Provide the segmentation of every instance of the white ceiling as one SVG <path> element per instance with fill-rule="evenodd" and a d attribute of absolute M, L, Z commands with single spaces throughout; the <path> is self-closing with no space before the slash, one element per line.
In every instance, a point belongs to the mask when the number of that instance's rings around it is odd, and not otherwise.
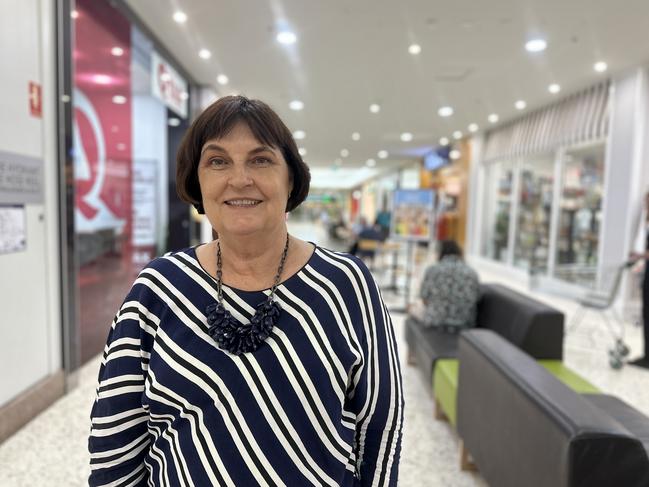
<path fill-rule="evenodd" d="M 215 87 L 220 94 L 239 93 L 268 102 L 293 130 L 305 130 L 307 138 L 297 143 L 308 150 L 305 160 L 313 167 L 330 168 L 343 148 L 351 151 L 340 169 L 361 167 L 369 157 L 377 160 L 377 171 L 421 155 L 457 129 L 466 134 L 469 123 L 476 123 L 483 129 L 488 126 L 487 114 L 498 113 L 501 122 L 522 114 L 513 107 L 517 99 L 527 100 L 528 111 L 628 68 L 649 62 L 649 0 L 250 0 L 126 0 L 128 4 L 198 82 Z M 525 41 L 538 35 L 549 41 L 544 53 L 530 54 L 524 50 Z M 276 42 L 275 34 L 286 25 L 298 35 L 297 43 L 287 47 Z M 438 107 L 452 105 L 456 114 L 444 120 L 437 115 Z M 593 72 L 593 62 L 606 60 L 610 70 L 604 75 Z M 182 26 L 173 21 L 172 13 L 180 8 L 189 18 Z M 295 98 L 304 102 L 305 108 L 299 112 L 289 110 L 288 103 Z M 423 47 L 419 56 L 408 54 L 408 46 L 415 41 Z M 546 88 L 554 81 L 562 86 L 561 94 L 551 95 Z M 231 82 L 224 88 L 216 83 L 217 74 L 226 74 Z M 211 50 L 212 58 L 204 61 L 197 54 L 202 47 Z M 414 133 L 412 142 L 400 142 L 399 135 L 406 131 Z M 371 103 L 379 103 L 382 111 L 374 115 L 368 110 Z M 390 157 L 383 161 L 376 156 L 379 150 L 389 150 Z M 356 131 L 362 135 L 360 141 L 352 141 L 351 134 Z M 336 182 L 347 182 L 339 170 Z"/>

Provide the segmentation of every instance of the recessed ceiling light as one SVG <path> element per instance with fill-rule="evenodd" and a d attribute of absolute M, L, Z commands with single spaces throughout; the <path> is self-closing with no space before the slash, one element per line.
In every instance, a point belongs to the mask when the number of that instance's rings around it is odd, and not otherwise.
<path fill-rule="evenodd" d="M 111 54 L 114 56 L 119 57 L 123 55 L 124 54 L 124 50 L 120 47 L 116 46 L 111 49 Z"/>
<path fill-rule="evenodd" d="M 357 132 L 353 132 L 351 136 L 352 140 L 356 141 L 360 140 L 360 134 Z"/>
<path fill-rule="evenodd" d="M 447 137 L 443 137 L 439 139 L 439 144 L 443 146 L 445 146 L 449 144 L 450 142 L 448 138 Z"/>
<path fill-rule="evenodd" d="M 529 52 L 540 52 L 544 51 L 547 47 L 547 42 L 543 39 L 533 39 L 528 41 L 525 45 L 526 50 Z"/>
<path fill-rule="evenodd" d="M 523 100 L 519 100 L 515 102 L 515 107 L 516 109 L 521 110 L 525 109 L 527 105 L 525 101 Z"/>
<path fill-rule="evenodd" d="M 421 51 L 421 46 L 417 44 L 413 44 L 409 46 L 408 51 L 410 54 L 415 55 L 419 54 Z"/>
<path fill-rule="evenodd" d="M 77 19 L 79 16 L 79 12 L 76 10 L 72 10 L 70 14 L 71 18 L 73 19 Z"/>
<path fill-rule="evenodd" d="M 282 31 L 277 34 L 276 39 L 279 43 L 287 45 L 293 44 L 297 41 L 297 37 L 296 34 L 290 31 Z"/>
<path fill-rule="evenodd" d="M 400 140 L 404 142 L 407 142 L 412 141 L 413 137 L 413 134 L 408 132 L 405 132 L 400 135 Z"/>
<path fill-rule="evenodd" d="M 219 84 L 223 85 L 227 85 L 229 81 L 229 79 L 226 75 L 222 74 L 219 74 L 216 79 Z"/>
<path fill-rule="evenodd" d="M 304 104 L 302 101 L 298 100 L 294 100 L 289 103 L 289 107 L 291 110 L 298 111 L 302 110 L 304 108 Z"/>
<path fill-rule="evenodd" d="M 201 49 L 198 54 L 199 54 L 199 57 L 206 60 L 210 58 L 211 56 L 211 52 L 207 49 Z"/>
<path fill-rule="evenodd" d="M 371 158 L 366 161 L 366 165 L 369 167 L 374 167 L 376 165 L 376 161 L 373 159 Z"/>
<path fill-rule="evenodd" d="M 453 132 L 453 138 L 457 140 L 461 139 L 463 135 L 461 131 L 458 130 L 458 131 Z"/>
<path fill-rule="evenodd" d="M 301 156 L 305 156 L 307 153 L 307 152 L 306 148 L 302 147 L 301 146 L 298 150 L 298 151 Z"/>
<path fill-rule="evenodd" d="M 477 132 L 479 130 L 479 126 L 475 123 L 471 123 L 468 127 L 468 130 L 473 133 Z"/>
<path fill-rule="evenodd" d="M 124 96 L 120 95 L 116 95 L 112 97 L 112 102 L 116 104 L 124 104 L 127 102 L 127 98 Z"/>
<path fill-rule="evenodd" d="M 376 104 L 371 104 L 369 108 L 370 112 L 375 113 L 379 113 L 380 109 L 381 109 L 380 105 Z"/>
<path fill-rule="evenodd" d="M 452 160 L 456 160 L 460 158 L 461 157 L 461 153 L 459 150 L 455 149 L 450 151 L 449 156 Z"/>
<path fill-rule="evenodd" d="M 499 117 L 497 114 L 493 113 L 488 116 L 488 121 L 491 123 L 496 123 L 499 121 Z"/>
<path fill-rule="evenodd" d="M 384 159 L 385 159 L 389 156 L 388 151 L 384 150 L 380 150 L 377 154 L 379 158 Z"/>
<path fill-rule="evenodd" d="M 186 22 L 187 20 L 187 15 L 183 12 L 179 10 L 173 13 L 173 20 L 178 23 L 181 24 Z"/>
<path fill-rule="evenodd" d="M 559 84 L 554 83 L 554 84 L 549 85 L 548 90 L 550 93 L 555 94 L 559 93 L 561 90 L 561 88 Z"/>
<path fill-rule="evenodd" d="M 167 72 L 165 72 L 160 75 L 160 80 L 164 82 L 170 81 L 171 79 L 171 75 Z"/>
<path fill-rule="evenodd" d="M 601 73 L 606 71 L 608 68 L 607 63 L 602 61 L 598 62 L 597 61 L 594 65 L 594 70 Z"/>
<path fill-rule="evenodd" d="M 180 125 L 181 122 L 180 119 L 179 119 L 175 117 L 172 117 L 168 119 L 168 125 L 172 127 L 176 127 Z"/>
<path fill-rule="evenodd" d="M 340 153 L 341 157 L 345 158 L 349 156 L 349 150 L 345 149 L 342 149 Z"/>
<path fill-rule="evenodd" d="M 448 117 L 452 115 L 453 115 L 454 111 L 452 107 L 448 106 L 445 106 L 438 109 L 438 115 L 442 117 Z"/>
<path fill-rule="evenodd" d="M 306 133 L 302 130 L 296 130 L 293 134 L 294 139 L 299 140 L 301 140 L 305 138 L 306 137 Z"/>
<path fill-rule="evenodd" d="M 187 100 L 189 98 L 189 94 L 187 92 L 184 92 L 180 93 L 180 98 L 183 100 Z"/>

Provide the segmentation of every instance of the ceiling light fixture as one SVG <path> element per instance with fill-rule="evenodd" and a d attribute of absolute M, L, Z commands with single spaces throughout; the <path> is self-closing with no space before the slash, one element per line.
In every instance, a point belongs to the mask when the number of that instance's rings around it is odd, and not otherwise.
<path fill-rule="evenodd" d="M 475 123 L 471 123 L 468 127 L 469 132 L 475 133 L 476 132 L 479 130 L 479 126 Z"/>
<path fill-rule="evenodd" d="M 526 102 L 523 100 L 519 100 L 515 102 L 515 108 L 519 110 L 522 110 L 526 108 L 527 106 Z"/>
<path fill-rule="evenodd" d="M 302 130 L 296 130 L 293 134 L 294 139 L 299 140 L 301 140 L 305 138 L 306 137 L 306 133 Z"/>
<path fill-rule="evenodd" d="M 369 108 L 370 112 L 373 113 L 379 113 L 381 108 L 380 105 L 376 104 L 371 104 Z"/>
<path fill-rule="evenodd" d="M 385 159 L 389 156 L 388 151 L 384 150 L 380 150 L 377 154 L 379 158 L 384 159 Z"/>
<path fill-rule="evenodd" d="M 92 76 L 92 81 L 97 84 L 103 85 L 107 85 L 111 84 L 112 80 L 112 79 L 109 75 L 103 74 L 96 74 Z"/>
<path fill-rule="evenodd" d="M 405 132 L 400 135 L 400 140 L 404 142 L 407 142 L 412 141 L 413 137 L 413 134 L 408 132 Z"/>
<path fill-rule="evenodd" d="M 458 130 L 458 131 L 453 132 L 453 138 L 457 140 L 459 140 L 461 139 L 463 135 L 461 131 Z"/>
<path fill-rule="evenodd" d="M 345 158 L 349 156 L 349 150 L 345 149 L 342 149 L 340 152 L 341 157 Z"/>
<path fill-rule="evenodd" d="M 70 14 L 71 18 L 73 19 L 77 19 L 79 16 L 79 12 L 76 10 L 72 10 Z"/>
<path fill-rule="evenodd" d="M 533 53 L 540 52 L 544 51 L 547 47 L 547 42 L 543 39 L 533 39 L 528 41 L 525 45 L 526 50 Z"/>
<path fill-rule="evenodd" d="M 112 97 L 112 102 L 116 104 L 124 104 L 127 102 L 127 98 L 124 96 L 120 95 L 116 95 Z"/>
<path fill-rule="evenodd" d="M 559 93 L 561 90 L 561 88 L 559 84 L 554 83 L 554 84 L 549 85 L 548 90 L 550 93 L 555 94 Z"/>
<path fill-rule="evenodd" d="M 177 127 L 179 126 L 181 122 L 180 119 L 179 119 L 175 117 L 172 117 L 168 119 L 168 125 L 172 127 Z"/>
<path fill-rule="evenodd" d="M 302 156 L 306 156 L 307 152 L 306 148 L 302 147 L 301 146 L 298 150 L 299 154 Z"/>
<path fill-rule="evenodd" d="M 445 146 L 449 145 L 450 142 L 448 138 L 447 137 L 443 137 L 439 139 L 439 143 L 441 146 Z"/>
<path fill-rule="evenodd" d="M 184 12 L 180 11 L 176 11 L 173 15 L 173 20 L 178 23 L 181 24 L 185 23 L 187 20 L 187 16 Z"/>
<path fill-rule="evenodd" d="M 371 158 L 366 161 L 366 165 L 369 167 L 373 167 L 376 166 L 376 161 L 373 159 Z"/>
<path fill-rule="evenodd" d="M 124 50 L 120 47 L 116 46 L 111 49 L 111 54 L 114 56 L 119 57 L 123 55 L 124 54 Z"/>
<path fill-rule="evenodd" d="M 360 134 L 357 132 L 353 132 L 351 136 L 352 140 L 356 141 L 360 140 Z"/>
<path fill-rule="evenodd" d="M 302 110 L 304 108 L 304 104 L 302 101 L 298 100 L 294 100 L 289 103 L 289 107 L 291 110 L 298 111 Z"/>
<path fill-rule="evenodd" d="M 219 84 L 222 85 L 227 85 L 229 81 L 229 79 L 226 75 L 222 74 L 219 74 L 216 79 Z"/>
<path fill-rule="evenodd" d="M 607 63 L 602 61 L 598 61 L 600 62 L 596 62 L 593 67 L 596 72 L 602 73 L 606 71 L 607 71 L 608 67 Z"/>
<path fill-rule="evenodd" d="M 277 34 L 276 39 L 279 43 L 286 45 L 290 45 L 295 43 L 297 41 L 297 37 L 296 34 L 290 31 L 282 31 Z"/>
<path fill-rule="evenodd" d="M 410 54 L 414 55 L 418 55 L 421 51 L 421 46 L 417 44 L 413 44 L 409 46 L 408 51 Z"/>
<path fill-rule="evenodd" d="M 211 52 L 207 49 L 204 48 L 200 50 L 198 54 L 199 56 L 200 57 L 205 60 L 209 59 L 211 56 Z"/>
<path fill-rule="evenodd" d="M 445 106 L 438 109 L 438 115 L 442 117 L 448 117 L 453 115 L 454 111 L 452 107 L 448 106 Z"/>
<path fill-rule="evenodd" d="M 450 151 L 449 156 L 452 160 L 456 160 L 460 158 L 461 157 L 461 153 L 459 150 L 455 149 Z"/>
<path fill-rule="evenodd" d="M 493 113 L 488 116 L 488 121 L 491 123 L 496 123 L 499 121 L 499 117 L 497 114 Z"/>

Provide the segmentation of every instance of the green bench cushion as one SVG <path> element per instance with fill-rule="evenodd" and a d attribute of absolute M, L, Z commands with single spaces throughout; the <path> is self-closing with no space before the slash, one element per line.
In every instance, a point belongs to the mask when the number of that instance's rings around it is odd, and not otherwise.
<path fill-rule="evenodd" d="M 457 392 L 459 369 L 459 364 L 457 359 L 440 359 L 436 361 L 433 376 L 433 395 L 452 424 L 456 426 L 456 412 Z M 602 393 L 599 389 L 565 365 L 559 360 L 538 360 L 537 362 L 558 379 L 574 391 L 580 394 L 587 393 L 592 394 Z"/>

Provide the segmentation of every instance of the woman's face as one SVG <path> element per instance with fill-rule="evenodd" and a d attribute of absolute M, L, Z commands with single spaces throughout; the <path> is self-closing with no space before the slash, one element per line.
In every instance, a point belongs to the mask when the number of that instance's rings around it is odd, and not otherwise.
<path fill-rule="evenodd" d="M 292 184 L 289 168 L 280 150 L 266 146 L 256 139 L 246 124 L 238 122 L 226 137 L 208 140 L 202 148 L 198 169 L 198 176 L 205 212 L 212 226 L 219 234 L 236 236 L 263 235 L 285 224 L 285 211 Z"/>

